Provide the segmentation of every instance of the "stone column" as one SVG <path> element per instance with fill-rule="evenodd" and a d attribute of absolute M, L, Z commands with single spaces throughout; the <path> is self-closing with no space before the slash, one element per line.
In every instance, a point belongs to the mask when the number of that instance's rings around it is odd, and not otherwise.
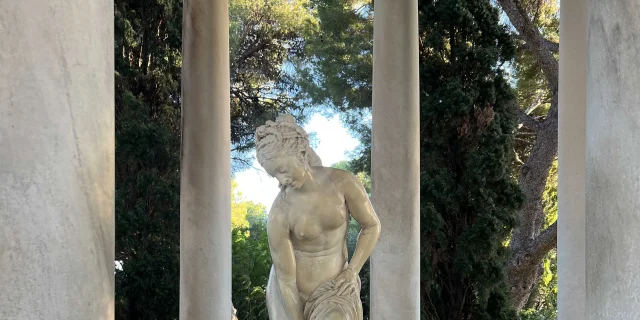
<path fill-rule="evenodd" d="M 558 245 L 557 249 L 558 263 L 558 320 L 585 320 L 585 145 L 587 66 L 587 0 L 563 0 L 561 10 L 559 79 L 558 170 Z"/>
<path fill-rule="evenodd" d="M 587 77 L 586 166 L 586 320 L 636 320 L 640 311 L 640 123 L 640 3 L 636 0 L 603 1 L 589 0 L 588 13 L 589 21 Z"/>
<path fill-rule="evenodd" d="M 393 320 L 397 319 L 420 320 L 420 250 L 419 148 L 419 79 L 418 56 L 418 16 L 416 0 L 380 0 L 375 3 L 374 32 L 372 159 L 372 202 L 381 222 L 382 228 L 380 238 L 371 259 L 371 317 L 375 320 Z"/>
<path fill-rule="evenodd" d="M 85 319 L 108 320 L 114 318 L 114 48 L 113 0 L 50 0 L 5 0 L 0 3 L 0 294 L 0 320 Z"/>
<path fill-rule="evenodd" d="M 231 226 L 230 113 L 229 29 L 228 0 L 185 0 L 183 20 L 182 115 L 180 259 L 180 320 L 232 319 L 231 293 Z"/>

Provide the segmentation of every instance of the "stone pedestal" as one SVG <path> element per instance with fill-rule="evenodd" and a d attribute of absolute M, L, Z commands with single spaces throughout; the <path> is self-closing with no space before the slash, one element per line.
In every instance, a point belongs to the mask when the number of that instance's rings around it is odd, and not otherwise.
<path fill-rule="evenodd" d="M 113 0 L 50 0 L 5 0 L 0 3 L 0 310 L 0 320 L 90 319 L 109 320 L 114 318 L 114 27 Z"/>
<path fill-rule="evenodd" d="M 563 0 L 561 10 L 559 81 L 558 166 L 558 241 L 557 246 L 558 268 L 558 320 L 585 320 L 585 163 L 587 59 L 587 4 L 585 0 Z"/>
<path fill-rule="evenodd" d="M 232 319 L 231 293 L 231 217 L 230 112 L 229 33 L 228 0 L 185 0 L 183 25 L 182 118 L 180 257 L 180 320 Z"/>
<path fill-rule="evenodd" d="M 589 0 L 589 23 L 587 76 L 586 167 L 586 320 L 636 320 L 640 311 L 640 135 L 640 4 L 637 0 L 603 1 Z"/>
<path fill-rule="evenodd" d="M 372 202 L 381 222 L 381 235 L 371 258 L 371 320 L 420 320 L 420 250 L 419 144 L 419 78 L 418 55 L 418 23 L 417 0 L 401 0 L 397 1 L 381 0 L 375 2 L 374 39 L 372 157 Z"/>

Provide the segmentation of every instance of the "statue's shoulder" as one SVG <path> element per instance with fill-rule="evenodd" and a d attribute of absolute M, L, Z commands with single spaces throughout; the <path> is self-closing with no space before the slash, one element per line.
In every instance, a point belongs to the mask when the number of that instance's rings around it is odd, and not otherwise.
<path fill-rule="evenodd" d="M 286 218 L 287 213 L 288 203 L 283 196 L 284 191 L 280 191 L 280 192 L 276 197 L 268 213 L 269 217 L 273 217 L 279 219 Z"/>
<path fill-rule="evenodd" d="M 288 211 L 276 203 L 274 202 L 268 214 L 267 219 L 267 233 L 272 233 L 273 235 L 273 230 L 281 230 L 288 229 L 289 221 L 288 215 Z"/>
<path fill-rule="evenodd" d="M 349 183 L 354 181 L 358 181 L 356 176 L 352 173 L 349 171 L 341 169 L 329 167 L 323 167 L 326 171 L 327 175 L 331 180 L 332 182 L 336 184 L 341 185 L 345 183 Z"/>

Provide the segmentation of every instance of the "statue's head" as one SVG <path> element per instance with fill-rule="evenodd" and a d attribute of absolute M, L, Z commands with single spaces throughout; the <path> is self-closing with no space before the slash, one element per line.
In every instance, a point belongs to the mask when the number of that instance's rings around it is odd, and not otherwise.
<path fill-rule="evenodd" d="M 307 173 L 312 166 L 321 166 L 322 164 L 319 158 L 310 147 L 308 135 L 301 127 L 297 125 L 293 116 L 289 115 L 277 117 L 276 121 L 268 121 L 257 129 L 255 137 L 256 143 L 256 154 L 258 161 L 268 174 L 278 179 L 281 186 L 289 186 L 295 188 L 301 188 L 307 177 Z"/>

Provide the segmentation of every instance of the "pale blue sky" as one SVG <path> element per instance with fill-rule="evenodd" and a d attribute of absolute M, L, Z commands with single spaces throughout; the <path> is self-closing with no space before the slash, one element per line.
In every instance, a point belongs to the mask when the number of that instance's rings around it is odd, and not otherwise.
<path fill-rule="evenodd" d="M 351 136 L 343 126 L 337 114 L 329 119 L 319 114 L 315 114 L 310 119 L 307 124 L 302 127 L 310 134 L 314 132 L 318 140 L 318 144 L 315 150 L 322 160 L 324 166 L 329 166 L 339 161 L 347 159 L 346 153 L 353 151 L 359 145 L 359 141 Z M 244 199 L 264 204 L 269 210 L 273 201 L 279 192 L 277 179 L 268 176 L 262 169 L 256 160 L 254 162 L 254 168 L 250 168 L 235 175 L 235 179 L 238 184 L 238 188 Z"/>

